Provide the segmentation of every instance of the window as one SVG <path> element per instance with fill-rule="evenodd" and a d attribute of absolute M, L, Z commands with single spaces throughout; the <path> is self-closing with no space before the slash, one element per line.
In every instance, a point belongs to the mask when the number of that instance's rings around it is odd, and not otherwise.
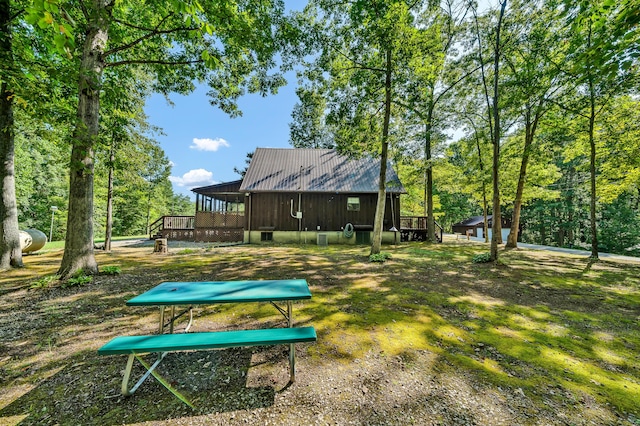
<path fill-rule="evenodd" d="M 347 211 L 360 211 L 360 202 L 359 197 L 348 197 L 347 204 Z"/>
<path fill-rule="evenodd" d="M 273 239 L 273 233 L 271 232 L 261 232 L 261 241 L 272 241 Z"/>

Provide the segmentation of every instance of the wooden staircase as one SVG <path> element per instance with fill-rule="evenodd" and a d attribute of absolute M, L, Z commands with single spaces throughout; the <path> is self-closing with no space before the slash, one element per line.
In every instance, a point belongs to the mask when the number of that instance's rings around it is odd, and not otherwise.
<path fill-rule="evenodd" d="M 161 238 L 167 238 L 169 233 L 172 231 L 186 231 L 195 229 L 195 216 L 162 216 L 150 225 L 148 231 L 150 240 Z"/>

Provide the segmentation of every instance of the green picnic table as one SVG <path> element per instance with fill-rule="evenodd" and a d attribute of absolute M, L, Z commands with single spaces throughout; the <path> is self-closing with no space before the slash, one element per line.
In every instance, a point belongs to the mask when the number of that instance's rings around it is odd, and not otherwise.
<path fill-rule="evenodd" d="M 290 384 L 295 380 L 295 343 L 316 341 L 317 337 L 313 327 L 293 327 L 292 302 L 312 298 L 306 280 L 300 279 L 279 280 L 215 281 L 187 282 L 164 282 L 126 302 L 128 306 L 160 306 L 159 335 L 123 336 L 114 338 L 97 351 L 102 355 L 129 354 L 122 385 L 122 394 L 131 395 L 153 371 L 168 352 L 247 346 L 285 344 L 290 344 Z M 252 303 L 255 302 L 269 302 L 286 318 L 288 327 L 248 330 L 240 330 L 173 334 L 175 321 L 188 311 L 190 318 L 185 330 L 189 330 L 193 321 L 193 306 L 220 303 Z M 137 355 L 152 352 L 162 353 L 133 388 L 129 389 L 128 384 L 134 359 Z M 168 306 L 171 311 L 169 320 L 165 322 L 165 311 Z M 184 311 L 176 314 L 176 306 L 188 306 Z M 280 306 L 275 302 L 286 302 L 286 309 Z M 169 333 L 163 334 L 167 326 Z"/>

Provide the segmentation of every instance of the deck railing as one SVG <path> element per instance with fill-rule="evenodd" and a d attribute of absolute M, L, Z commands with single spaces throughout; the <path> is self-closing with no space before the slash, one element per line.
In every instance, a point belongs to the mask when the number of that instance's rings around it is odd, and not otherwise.
<path fill-rule="evenodd" d="M 406 233 L 408 237 L 410 235 L 409 239 L 414 238 L 420 240 L 426 238 L 427 226 L 427 216 L 400 216 L 400 231 Z M 434 221 L 436 236 L 439 242 L 442 242 L 443 234 L 443 227 L 436 221 Z"/>
<path fill-rule="evenodd" d="M 150 225 L 148 230 L 150 240 L 155 235 L 160 232 L 166 230 L 193 230 L 195 226 L 195 216 L 162 216 L 157 220 Z"/>

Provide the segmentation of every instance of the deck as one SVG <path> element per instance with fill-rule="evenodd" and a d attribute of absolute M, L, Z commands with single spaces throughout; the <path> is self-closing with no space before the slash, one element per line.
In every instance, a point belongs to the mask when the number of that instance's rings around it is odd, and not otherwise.
<path fill-rule="evenodd" d="M 241 212 L 226 213 L 203 211 L 198 211 L 195 216 L 164 216 L 155 221 L 149 228 L 149 239 L 162 238 L 166 238 L 170 240 L 204 242 L 239 242 L 243 241 L 244 235 L 244 214 Z"/>
<path fill-rule="evenodd" d="M 401 242 L 410 241 L 427 241 L 427 216 L 400 216 L 400 224 Z M 442 242 L 443 238 L 443 227 L 435 221 L 435 237 L 437 242 Z"/>
<path fill-rule="evenodd" d="M 166 238 L 172 240 L 204 242 L 235 242 L 242 241 L 244 236 L 244 212 L 223 213 L 219 212 L 200 211 L 194 216 L 164 216 L 154 222 L 149 228 L 149 239 Z M 400 216 L 400 231 L 401 241 L 427 241 L 427 218 L 423 216 Z M 443 234 L 443 227 L 435 221 L 435 235 L 437 242 L 442 242 Z"/>

